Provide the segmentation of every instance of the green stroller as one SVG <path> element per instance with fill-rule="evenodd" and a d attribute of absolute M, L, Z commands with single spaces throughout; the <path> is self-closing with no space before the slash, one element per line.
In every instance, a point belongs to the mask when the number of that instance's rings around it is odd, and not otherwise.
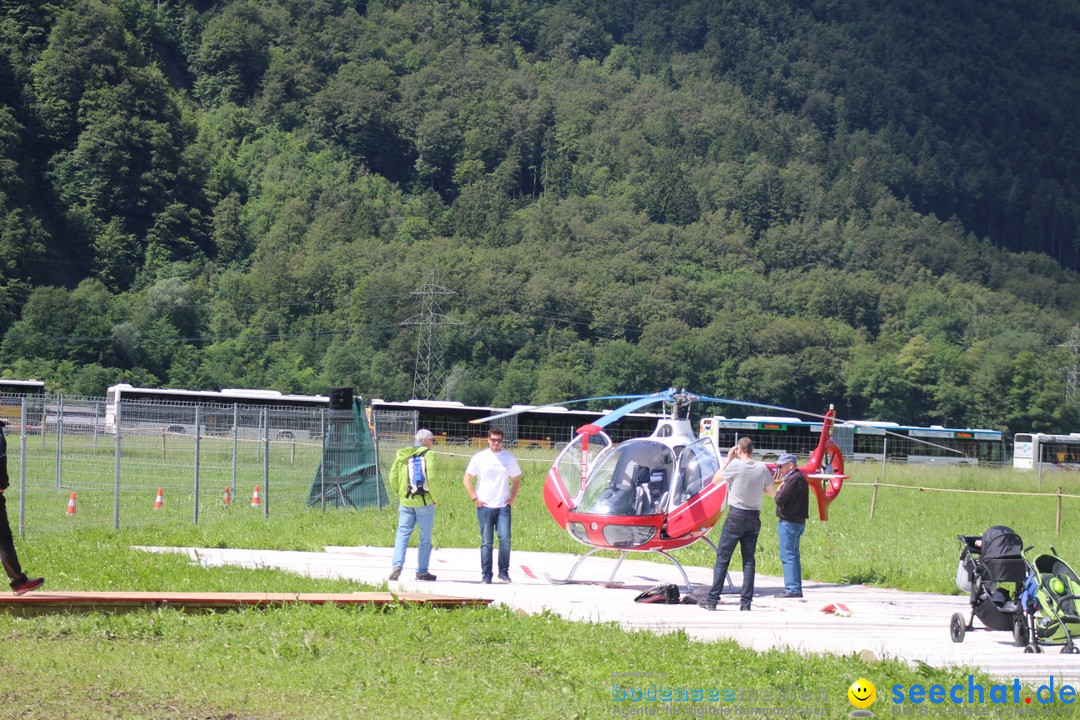
<path fill-rule="evenodd" d="M 1025 648 L 1025 652 L 1042 653 L 1040 643 L 1062 644 L 1062 653 L 1080 653 L 1073 637 L 1080 629 L 1080 578 L 1070 566 L 1058 557 L 1056 549 L 1051 545 L 1051 554 L 1039 554 L 1030 565 L 1028 578 L 1021 596 L 1023 609 L 1029 620 L 1029 634 L 1030 642 Z"/>

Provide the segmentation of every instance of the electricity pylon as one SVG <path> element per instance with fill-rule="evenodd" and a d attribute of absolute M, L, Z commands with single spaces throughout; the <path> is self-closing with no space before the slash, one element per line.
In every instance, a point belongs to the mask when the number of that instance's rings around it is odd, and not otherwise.
<path fill-rule="evenodd" d="M 444 378 L 443 363 L 444 350 L 440 330 L 443 325 L 460 325 L 459 321 L 446 315 L 441 312 L 442 299 L 457 293 L 435 283 L 435 271 L 432 270 L 426 283 L 411 294 L 422 297 L 420 312 L 399 324 L 403 326 L 416 326 L 416 358 L 414 374 L 413 397 L 420 399 L 442 399 Z"/>

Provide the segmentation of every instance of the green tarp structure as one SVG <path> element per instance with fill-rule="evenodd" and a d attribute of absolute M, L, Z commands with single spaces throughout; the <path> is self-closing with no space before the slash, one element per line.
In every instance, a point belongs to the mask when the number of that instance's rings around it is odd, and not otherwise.
<path fill-rule="evenodd" d="M 381 508 L 389 502 L 379 473 L 377 455 L 361 398 L 355 398 L 352 409 L 328 410 L 328 429 L 324 442 L 322 462 L 315 476 L 307 501 L 308 506 L 329 506 L 354 508 L 375 506 Z"/>

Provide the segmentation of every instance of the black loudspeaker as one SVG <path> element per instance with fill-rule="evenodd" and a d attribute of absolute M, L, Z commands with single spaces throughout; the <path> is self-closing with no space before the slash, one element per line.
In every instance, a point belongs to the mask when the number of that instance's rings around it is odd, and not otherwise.
<path fill-rule="evenodd" d="M 332 410 L 344 410 L 351 409 L 353 405 L 353 388 L 346 386 L 339 386 L 335 387 L 331 387 L 329 393 L 329 408 Z"/>

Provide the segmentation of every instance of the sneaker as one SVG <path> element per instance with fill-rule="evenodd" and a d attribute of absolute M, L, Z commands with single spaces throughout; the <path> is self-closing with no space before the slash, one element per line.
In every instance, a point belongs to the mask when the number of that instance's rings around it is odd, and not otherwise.
<path fill-rule="evenodd" d="M 751 606 L 747 604 L 745 605 L 740 605 L 740 611 L 749 611 L 751 610 Z"/>
<path fill-rule="evenodd" d="M 501 582 L 506 583 L 511 583 L 510 577 L 508 573 L 499 573 L 498 578 Z"/>
<path fill-rule="evenodd" d="M 491 584 L 493 579 L 489 576 L 483 576 L 481 580 L 482 584 Z"/>
<path fill-rule="evenodd" d="M 400 566 L 394 566 L 390 574 L 388 579 L 391 581 L 395 581 L 399 579 L 402 569 Z"/>
<path fill-rule="evenodd" d="M 710 611 L 716 611 L 717 607 L 717 604 L 706 597 L 699 600 L 697 602 L 698 607 Z"/>
<path fill-rule="evenodd" d="M 18 584 L 11 587 L 14 595 L 19 596 L 36 589 L 43 585 L 46 580 L 43 578 L 27 578 Z"/>
<path fill-rule="evenodd" d="M 426 572 L 418 572 L 415 576 L 417 580 L 424 581 L 434 581 L 437 579 L 436 575 Z"/>
<path fill-rule="evenodd" d="M 790 592 L 785 590 L 774 597 L 781 598 L 802 598 L 803 596 L 801 592 L 796 593 L 794 592 Z"/>

